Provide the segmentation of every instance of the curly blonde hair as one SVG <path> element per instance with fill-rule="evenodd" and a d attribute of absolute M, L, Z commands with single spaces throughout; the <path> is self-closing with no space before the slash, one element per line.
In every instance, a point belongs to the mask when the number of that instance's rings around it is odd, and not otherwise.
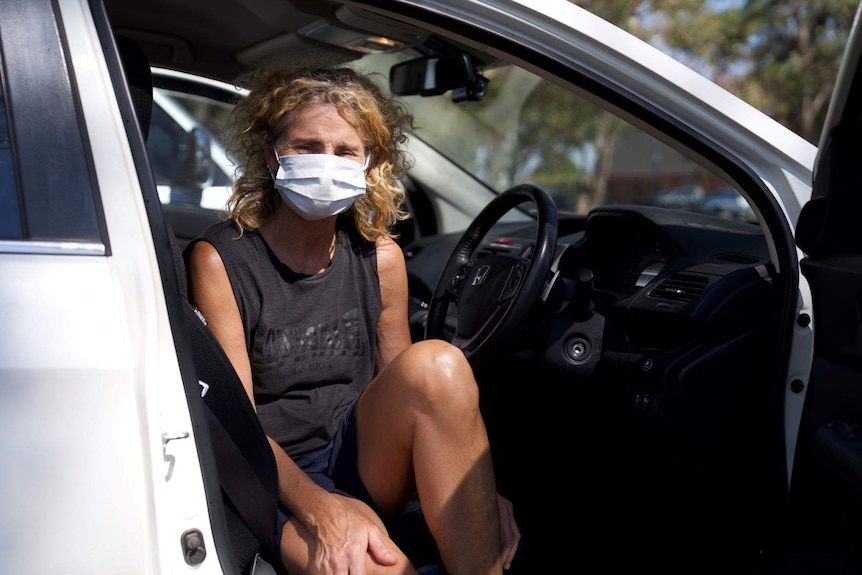
<path fill-rule="evenodd" d="M 387 95 L 374 78 L 377 74 L 364 75 L 350 68 L 331 68 L 290 70 L 281 68 L 263 69 L 254 72 L 239 83 L 251 91 L 233 110 L 226 135 L 228 153 L 237 166 L 237 176 L 227 206 L 227 218 L 235 221 L 241 234 L 246 229 L 255 230 L 275 215 L 281 201 L 261 149 L 260 134 L 265 133 L 273 143 L 297 109 L 310 104 L 330 104 L 336 106 L 339 113 L 359 134 L 372 155 L 366 174 L 366 194 L 355 201 L 350 210 L 359 233 L 367 240 L 373 241 L 385 234 L 391 235 L 394 224 L 410 216 L 403 209 L 405 195 L 398 183 L 411 167 L 406 153 L 400 148 L 413 128 L 413 119 L 401 102 Z"/>

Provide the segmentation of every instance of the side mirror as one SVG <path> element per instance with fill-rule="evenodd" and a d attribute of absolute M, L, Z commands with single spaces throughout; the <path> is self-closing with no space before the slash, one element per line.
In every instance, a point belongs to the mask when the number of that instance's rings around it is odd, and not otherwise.
<path fill-rule="evenodd" d="M 488 80 L 479 74 L 472 59 L 466 53 L 454 56 L 424 57 L 397 64 L 390 69 L 390 88 L 393 93 L 403 96 L 409 95 L 432 96 L 452 91 L 452 100 L 457 102 L 467 100 L 477 101 L 484 98 Z"/>

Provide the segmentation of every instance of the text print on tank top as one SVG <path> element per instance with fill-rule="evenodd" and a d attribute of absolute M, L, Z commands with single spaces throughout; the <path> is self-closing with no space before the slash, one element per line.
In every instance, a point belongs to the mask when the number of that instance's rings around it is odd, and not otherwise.
<path fill-rule="evenodd" d="M 268 329 L 264 339 L 264 345 L 261 356 L 264 363 L 268 365 L 279 365 L 292 364 L 291 375 L 303 375 L 330 367 L 332 357 L 337 356 L 362 356 L 367 351 L 361 330 L 362 318 L 358 308 L 353 308 L 341 316 L 328 321 L 305 327 L 285 329 L 272 328 Z"/>

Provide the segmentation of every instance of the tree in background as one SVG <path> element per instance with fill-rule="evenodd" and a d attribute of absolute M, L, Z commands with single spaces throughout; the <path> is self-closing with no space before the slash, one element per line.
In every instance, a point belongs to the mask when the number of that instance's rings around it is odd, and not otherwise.
<path fill-rule="evenodd" d="M 618 0 L 573 0 L 577 4 L 588 9 L 640 37 L 662 47 L 729 90 L 812 142 L 817 144 L 858 0 L 648 0 L 636 5 Z"/>
<path fill-rule="evenodd" d="M 677 162 L 668 146 L 630 137 L 635 130 L 621 118 L 563 88 L 515 66 L 498 66 L 482 70 L 490 82 L 484 102 L 462 102 L 456 107 L 441 99 L 429 99 L 413 109 L 423 136 L 499 191 L 522 181 L 532 181 L 551 192 L 562 208 L 582 213 L 609 202 L 644 202 L 683 185 L 697 185 L 708 193 L 727 183 L 694 162 Z M 590 0 L 569 0 L 673 55 L 816 144 L 858 0 Z M 633 155 L 641 161 L 649 153 L 650 164 L 626 161 Z"/>

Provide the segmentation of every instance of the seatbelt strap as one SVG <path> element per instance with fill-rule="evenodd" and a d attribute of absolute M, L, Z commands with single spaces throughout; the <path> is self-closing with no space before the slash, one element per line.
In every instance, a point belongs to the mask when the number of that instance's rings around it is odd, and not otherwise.
<path fill-rule="evenodd" d="M 243 520 L 259 541 L 270 561 L 281 561 L 281 555 L 276 543 L 276 505 L 241 451 L 204 400 L 204 410 L 212 441 L 221 487 Z"/>

